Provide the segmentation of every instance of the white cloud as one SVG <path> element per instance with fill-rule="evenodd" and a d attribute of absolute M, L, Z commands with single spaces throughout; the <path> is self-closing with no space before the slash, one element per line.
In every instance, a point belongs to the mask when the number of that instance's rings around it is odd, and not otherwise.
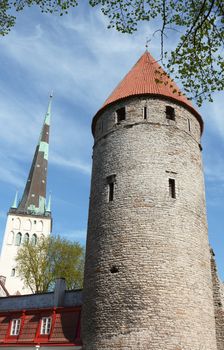
<path fill-rule="evenodd" d="M 8 84 L 0 83 L 0 119 L 5 128 L 0 128 L 0 146 L 2 151 L 10 155 L 10 160 L 6 160 L 1 180 L 21 184 L 21 179 L 17 180 L 14 174 L 15 162 L 17 170 L 21 173 L 22 169 L 21 161 L 25 160 L 30 163 L 39 134 L 45 110 L 42 102 L 47 100 L 46 94 L 53 88 L 55 92 L 53 108 L 52 128 L 50 150 L 50 162 L 60 166 L 68 167 L 85 174 L 90 174 L 90 156 L 92 139 L 90 132 L 90 119 L 126 71 L 135 61 L 144 48 L 144 41 L 151 31 L 147 26 L 134 36 L 124 36 L 114 31 L 105 30 L 106 24 L 105 17 L 92 9 L 87 15 L 84 11 L 80 16 L 65 16 L 61 19 L 55 16 L 42 16 L 40 22 L 33 26 L 32 22 L 36 17 L 23 16 L 24 22 L 22 28 L 26 26 L 28 30 L 13 30 L 7 37 L 2 39 L 0 43 L 2 58 L 16 67 L 20 74 L 15 74 L 16 68 L 11 76 L 9 71 Z M 70 103 L 70 108 L 63 111 L 59 100 Z M 83 111 L 79 112 L 82 105 L 88 120 L 83 120 Z M 116 70 L 109 69 L 115 64 Z M 126 63 L 121 65 L 121 61 Z"/>
<path fill-rule="evenodd" d="M 0 186 L 7 182 L 17 187 L 23 187 L 27 176 L 24 166 L 28 169 L 39 134 L 49 91 L 54 90 L 52 126 L 50 140 L 50 163 L 55 164 L 54 176 L 57 177 L 57 167 L 66 168 L 86 175 L 90 175 L 90 158 L 92 139 L 90 131 L 90 121 L 92 116 L 101 106 L 112 90 L 136 61 L 143 52 L 146 38 L 153 34 L 154 29 L 147 24 L 142 25 L 140 30 L 133 35 L 125 35 L 106 29 L 107 21 L 97 10 L 86 11 L 80 4 L 81 10 L 75 15 L 64 16 L 63 18 L 50 15 L 37 15 L 34 8 L 19 14 L 16 27 L 9 35 L 0 39 L 0 48 L 1 52 L 0 63 L 2 68 L 0 86 L 0 161 L 4 166 L 0 166 Z M 224 137 L 222 95 L 218 93 L 214 104 L 207 104 L 201 112 L 205 116 L 206 130 L 214 132 L 209 137 L 219 134 Z M 216 156 L 206 157 L 206 174 L 210 182 L 224 181 L 223 155 L 216 147 Z M 75 218 L 68 218 L 66 211 L 62 209 L 55 221 L 54 232 L 61 226 L 60 222 L 65 222 L 71 229 L 61 233 L 66 237 L 84 242 L 86 230 L 72 230 Z M 155 57 L 159 59 L 159 40 L 156 36 L 151 42 L 149 49 Z M 65 196 L 64 204 L 59 208 L 66 208 L 74 203 Z M 61 185 L 58 193 L 54 193 L 53 197 L 60 198 L 62 189 Z M 75 185 L 68 184 L 71 191 L 75 191 Z M 77 197 L 71 192 L 72 199 Z M 85 222 L 83 222 L 81 227 L 85 227 Z M 79 223 L 74 227 L 80 227 Z"/>
<path fill-rule="evenodd" d="M 91 171 L 91 166 L 92 165 L 83 163 L 79 160 L 73 159 L 67 159 L 57 154 L 53 154 L 52 156 L 51 154 L 51 162 L 61 167 L 65 167 L 72 168 L 81 172 L 85 174 L 90 175 Z"/>

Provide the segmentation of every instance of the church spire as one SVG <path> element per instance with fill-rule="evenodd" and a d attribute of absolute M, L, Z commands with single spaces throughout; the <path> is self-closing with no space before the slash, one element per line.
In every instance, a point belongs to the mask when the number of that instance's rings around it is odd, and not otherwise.
<path fill-rule="evenodd" d="M 52 95 L 51 93 L 48 106 L 43 125 L 40 135 L 39 141 L 36 148 L 29 174 L 24 191 L 22 198 L 16 210 L 14 209 L 17 213 L 29 214 L 38 215 L 49 215 L 49 213 L 46 213 L 46 185 L 47 179 L 48 157 L 49 139 L 49 135 L 51 112 Z"/>

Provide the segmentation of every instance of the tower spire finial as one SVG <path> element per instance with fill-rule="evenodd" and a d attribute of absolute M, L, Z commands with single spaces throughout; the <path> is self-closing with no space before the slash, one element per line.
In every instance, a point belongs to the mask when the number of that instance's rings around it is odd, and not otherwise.
<path fill-rule="evenodd" d="M 51 107 L 53 95 L 53 90 L 52 90 L 49 96 L 49 101 L 46 115 L 45 116 L 44 124 L 50 125 L 51 113 Z"/>
<path fill-rule="evenodd" d="M 146 38 L 145 47 L 147 52 L 148 50 L 148 48 L 151 41 L 151 38 L 150 40 L 147 36 Z"/>

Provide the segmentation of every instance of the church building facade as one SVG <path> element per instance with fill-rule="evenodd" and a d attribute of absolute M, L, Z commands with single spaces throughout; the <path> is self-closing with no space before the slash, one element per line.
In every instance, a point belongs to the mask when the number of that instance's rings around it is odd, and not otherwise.
<path fill-rule="evenodd" d="M 31 293 L 31 289 L 24 287 L 23 283 L 17 275 L 15 257 L 23 242 L 30 241 L 34 244 L 36 244 L 38 239 L 43 236 L 46 237 L 50 235 L 51 231 L 52 222 L 50 204 L 50 197 L 47 206 L 46 203 L 46 188 L 47 180 L 48 158 L 49 138 L 52 96 L 51 96 L 38 143 L 35 152 L 29 174 L 23 194 L 22 198 L 19 202 L 16 194 L 13 204 L 8 212 L 6 226 L 3 241 L 0 260 L 0 275 L 5 276 L 5 286 L 10 295 L 17 294 L 26 294 Z"/>

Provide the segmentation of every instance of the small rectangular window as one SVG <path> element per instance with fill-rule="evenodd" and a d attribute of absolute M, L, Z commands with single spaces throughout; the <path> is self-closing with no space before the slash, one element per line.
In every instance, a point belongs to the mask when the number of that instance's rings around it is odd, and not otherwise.
<path fill-rule="evenodd" d="M 106 178 L 108 187 L 108 200 L 109 202 L 114 200 L 114 184 L 116 180 L 116 176 L 117 175 L 113 174 L 111 175 Z"/>
<path fill-rule="evenodd" d="M 15 335 L 19 335 L 20 328 L 21 324 L 21 319 L 13 319 L 11 323 L 11 326 L 10 335 L 17 336 Z"/>
<path fill-rule="evenodd" d="M 117 123 L 119 123 L 124 120 L 125 120 L 126 116 L 126 114 L 125 107 L 123 107 L 119 109 L 116 111 L 117 121 Z"/>
<path fill-rule="evenodd" d="M 174 108 L 170 106 L 166 106 L 166 118 L 170 120 L 175 120 L 175 112 Z"/>
<path fill-rule="evenodd" d="M 169 181 L 169 194 L 171 198 L 176 198 L 176 191 L 175 184 L 175 180 L 170 178 Z"/>
<path fill-rule="evenodd" d="M 147 107 L 145 106 L 143 111 L 143 115 L 145 120 L 147 119 Z"/>
<path fill-rule="evenodd" d="M 50 334 L 51 324 L 51 317 L 43 317 L 41 320 L 41 329 L 40 334 L 42 335 L 46 335 Z"/>

